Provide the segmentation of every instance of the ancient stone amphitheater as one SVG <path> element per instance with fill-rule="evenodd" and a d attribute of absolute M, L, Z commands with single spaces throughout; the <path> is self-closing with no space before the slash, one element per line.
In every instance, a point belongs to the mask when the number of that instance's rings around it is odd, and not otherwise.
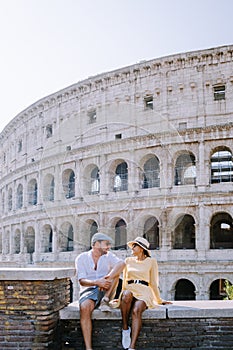
<path fill-rule="evenodd" d="M 103 231 L 112 236 L 116 253 L 123 257 L 131 253 L 126 248 L 127 241 L 138 236 L 144 236 L 151 242 L 152 255 L 157 256 L 160 273 L 160 288 L 163 297 L 171 300 L 190 299 L 220 299 L 224 297 L 225 279 L 233 283 L 233 185 L 233 141 L 233 45 L 178 54 L 146 61 L 89 78 L 43 98 L 20 113 L 7 125 L 0 135 L 1 148 L 0 185 L 1 207 L 0 264 L 6 266 L 73 266 L 76 254 L 89 248 L 91 236 L 97 231 Z"/>

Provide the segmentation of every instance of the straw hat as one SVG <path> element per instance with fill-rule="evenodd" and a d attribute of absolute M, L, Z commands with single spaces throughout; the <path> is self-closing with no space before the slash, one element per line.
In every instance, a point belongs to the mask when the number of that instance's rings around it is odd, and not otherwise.
<path fill-rule="evenodd" d="M 126 244 L 132 249 L 133 244 L 137 244 L 138 245 L 142 248 L 148 252 L 149 256 L 151 256 L 151 253 L 149 249 L 150 244 L 145 238 L 141 237 L 137 237 L 137 238 L 134 239 L 136 240 L 130 241 Z"/>

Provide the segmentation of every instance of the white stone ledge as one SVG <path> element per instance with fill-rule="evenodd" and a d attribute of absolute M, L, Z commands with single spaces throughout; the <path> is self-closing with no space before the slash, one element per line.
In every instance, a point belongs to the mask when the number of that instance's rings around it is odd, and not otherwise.
<path fill-rule="evenodd" d="M 168 318 L 229 318 L 233 318 L 233 300 L 225 300 L 221 301 L 209 300 L 202 300 L 198 301 L 174 301 L 172 305 L 167 305 L 167 312 Z"/>
<path fill-rule="evenodd" d="M 163 319 L 170 318 L 168 319 L 181 318 L 233 318 L 233 301 L 214 301 L 204 300 L 202 301 L 173 301 L 171 305 L 158 306 L 154 309 L 146 310 L 143 314 L 143 319 Z M 79 309 L 79 305 L 78 301 L 74 301 L 76 302 L 71 303 L 66 307 L 60 310 L 60 320 L 78 320 L 80 317 Z M 92 315 L 92 319 L 121 319 L 121 314 L 119 309 L 114 309 L 110 312 L 102 312 L 96 308 Z"/>
<path fill-rule="evenodd" d="M 7 281 L 12 281 L 19 280 L 23 281 L 34 280 L 50 280 L 66 278 L 72 278 L 74 275 L 74 269 L 72 268 L 38 268 L 34 267 L 36 268 L 0 268 L 0 281 L 6 280 Z"/>

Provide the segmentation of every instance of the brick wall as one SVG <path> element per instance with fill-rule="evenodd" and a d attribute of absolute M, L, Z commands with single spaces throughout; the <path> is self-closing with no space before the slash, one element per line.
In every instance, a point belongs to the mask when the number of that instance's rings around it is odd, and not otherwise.
<path fill-rule="evenodd" d="M 143 315 L 143 326 L 137 344 L 136 349 L 157 350 L 173 349 L 182 350 L 197 349 L 201 350 L 220 349 L 228 350 L 233 349 L 233 301 L 207 301 L 203 302 L 194 301 L 190 302 L 175 302 L 171 305 L 152 310 L 146 310 Z M 122 349 L 121 342 L 121 319 L 119 310 L 114 310 L 111 314 L 102 312 L 95 310 L 93 316 L 93 349 L 97 350 L 112 349 Z M 80 327 L 78 307 L 77 303 L 74 303 L 60 311 L 60 324 L 61 346 L 62 350 L 81 350 L 85 349 Z"/>
<path fill-rule="evenodd" d="M 57 328 L 59 316 L 59 310 L 68 304 L 70 300 L 70 282 L 68 269 L 65 271 L 54 269 L 39 269 L 15 269 L 9 270 L 0 269 L 0 349 L 14 350 L 18 349 L 29 350 L 36 350 L 51 349 L 58 350 L 57 339 Z"/>
<path fill-rule="evenodd" d="M 156 350 L 169 349 L 185 350 L 192 349 L 221 349 L 228 350 L 233 349 L 233 318 L 207 319 L 208 318 L 198 319 L 164 319 L 160 320 L 152 319 L 143 321 L 143 326 L 138 340 L 136 349 Z M 122 349 L 121 342 L 121 324 L 120 320 L 105 320 L 95 320 L 93 330 L 93 349 L 98 350 L 110 349 L 108 350 Z M 74 320 L 61 322 L 62 346 L 62 350 L 80 350 L 85 349 L 80 328 L 80 323 Z"/>

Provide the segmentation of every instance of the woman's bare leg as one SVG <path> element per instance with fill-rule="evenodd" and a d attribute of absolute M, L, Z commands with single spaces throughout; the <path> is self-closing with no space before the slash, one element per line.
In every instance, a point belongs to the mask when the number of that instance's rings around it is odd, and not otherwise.
<path fill-rule="evenodd" d="M 142 323 L 142 313 L 146 310 L 146 306 L 145 302 L 140 300 L 136 300 L 133 306 L 132 311 L 132 317 L 131 336 L 131 341 L 130 348 L 135 349 L 136 343 L 137 340 L 141 329 Z"/>
<path fill-rule="evenodd" d="M 123 330 L 127 330 L 128 328 L 128 323 L 131 307 L 133 300 L 133 294 L 129 291 L 123 291 L 121 299 L 120 310 L 121 308 L 122 322 L 122 326 Z"/>

